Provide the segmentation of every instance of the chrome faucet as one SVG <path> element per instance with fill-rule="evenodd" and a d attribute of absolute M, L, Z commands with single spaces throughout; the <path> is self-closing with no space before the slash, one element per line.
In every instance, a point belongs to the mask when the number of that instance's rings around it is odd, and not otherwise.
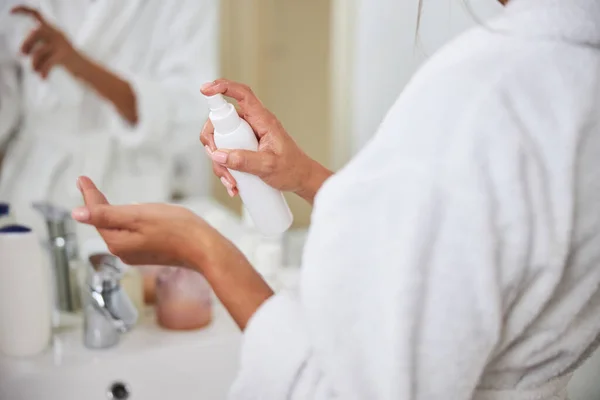
<path fill-rule="evenodd" d="M 138 313 L 135 307 L 121 286 L 120 281 L 123 275 L 123 271 L 116 257 L 110 254 L 93 254 L 89 260 L 89 272 L 84 293 L 84 345 L 89 348 L 96 349 L 110 348 L 118 344 L 121 334 L 130 330 L 138 320 Z"/>
<path fill-rule="evenodd" d="M 45 220 L 48 232 L 48 240 L 45 246 L 49 253 L 53 270 L 55 285 L 55 296 L 56 308 L 61 311 L 72 312 L 78 312 L 81 308 L 80 283 L 77 279 L 80 265 L 74 222 L 71 218 L 71 213 L 67 210 L 53 205 L 49 203 L 34 203 L 33 207 L 41 213 Z"/>

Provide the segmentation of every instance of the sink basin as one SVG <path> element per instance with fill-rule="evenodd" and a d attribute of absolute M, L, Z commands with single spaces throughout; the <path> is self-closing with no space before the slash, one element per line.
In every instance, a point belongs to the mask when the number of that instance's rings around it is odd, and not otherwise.
<path fill-rule="evenodd" d="M 53 346 L 44 354 L 28 359 L 0 358 L 0 400 L 83 400 L 129 399 L 152 400 L 175 399 L 179 400 L 206 399 L 213 400 L 226 399 L 228 391 L 237 371 L 241 333 L 221 306 L 216 309 L 212 325 L 200 331 L 184 332 L 173 332 L 162 330 L 150 318 L 146 318 L 131 332 L 123 336 L 121 342 L 117 347 L 106 350 L 90 350 L 83 347 L 81 329 L 76 329 L 56 335 Z"/>

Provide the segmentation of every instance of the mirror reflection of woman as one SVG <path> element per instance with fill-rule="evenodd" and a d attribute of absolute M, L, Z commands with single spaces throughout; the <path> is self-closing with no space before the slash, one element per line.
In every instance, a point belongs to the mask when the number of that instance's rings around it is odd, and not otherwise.
<path fill-rule="evenodd" d="M 215 148 L 209 122 L 201 134 L 218 176 L 234 195 L 237 187 L 226 167 L 253 173 L 278 189 L 292 191 L 315 205 L 304 255 L 299 293 L 273 293 L 240 252 L 204 221 L 183 208 L 164 205 L 112 206 L 88 178 L 78 180 L 87 206 L 72 213 L 77 220 L 97 227 L 113 252 L 129 263 L 161 263 L 187 266 L 203 273 L 244 333 L 241 368 L 232 392 L 233 399 L 564 400 L 570 375 L 597 346 L 600 327 L 600 8 L 598 0 L 511 0 L 503 16 L 460 37 L 434 56 L 415 76 L 386 116 L 375 138 L 342 170 L 334 175 L 300 151 L 280 123 L 246 86 L 220 79 L 202 88 L 205 95 L 221 93 L 238 100 L 241 112 L 261 141 L 256 153 Z"/>
<path fill-rule="evenodd" d="M 203 103 L 197 88 L 201 83 L 216 77 L 218 36 L 218 0 L 183 0 L 173 4 L 159 0 L 97 1 L 32 0 L 12 8 L 10 14 L 0 6 L 2 21 L 0 28 L 0 148 L 6 145 L 6 155 L 0 170 L 0 200 L 10 202 L 19 222 L 42 229 L 41 220 L 29 206 L 35 201 L 48 201 L 69 209 L 81 203 L 79 193 L 73 189 L 73 183 L 80 174 L 88 175 L 104 187 L 117 204 L 135 201 L 165 201 L 170 198 L 175 156 L 186 139 L 194 135 L 205 116 L 200 113 Z"/>

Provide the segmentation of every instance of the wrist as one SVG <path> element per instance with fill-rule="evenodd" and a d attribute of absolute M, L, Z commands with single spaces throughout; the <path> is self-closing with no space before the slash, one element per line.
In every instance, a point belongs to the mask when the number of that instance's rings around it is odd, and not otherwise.
<path fill-rule="evenodd" d="M 304 173 L 299 184 L 299 188 L 293 192 L 310 203 L 313 203 L 314 198 L 324 182 L 332 175 L 332 172 L 316 161 L 305 155 L 305 160 L 302 167 L 301 167 Z"/>
<path fill-rule="evenodd" d="M 89 65 L 90 61 L 82 54 L 78 51 L 74 49 L 73 53 L 69 59 L 64 64 L 64 66 L 73 76 L 78 78 L 82 76 L 86 70 L 89 70 Z"/>
<path fill-rule="evenodd" d="M 207 260 L 210 255 L 205 249 L 213 249 L 213 243 L 217 242 L 213 237 L 212 228 L 207 229 L 203 229 L 202 225 L 198 221 L 194 221 L 187 225 L 188 229 L 183 234 L 176 243 L 176 252 L 177 256 L 185 266 L 198 272 L 203 273 L 204 267 L 208 264 Z"/>
<path fill-rule="evenodd" d="M 254 313 L 268 298 L 272 296 L 273 292 L 244 256 L 234 245 L 206 223 L 200 220 L 200 223 L 186 224 L 187 227 L 193 225 L 186 233 L 185 238 L 180 239 L 178 248 L 183 251 L 182 258 L 186 260 L 184 265 L 202 274 L 210 284 L 214 292 L 242 331 Z"/>

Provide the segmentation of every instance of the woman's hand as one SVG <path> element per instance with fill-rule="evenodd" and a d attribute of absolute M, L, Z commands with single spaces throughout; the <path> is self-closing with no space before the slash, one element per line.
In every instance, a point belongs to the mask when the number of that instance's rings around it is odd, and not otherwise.
<path fill-rule="evenodd" d="M 246 120 L 253 129 L 259 141 L 259 148 L 257 152 L 243 150 L 221 149 L 217 150 L 214 140 L 214 129 L 210 120 L 205 124 L 200 138 L 213 162 L 214 173 L 219 177 L 228 190 L 231 197 L 237 194 L 236 182 L 227 169 L 235 170 L 252 174 L 258 176 L 269 185 L 279 190 L 293 192 L 312 203 L 316 193 L 323 183 L 332 173 L 304 153 L 285 130 L 279 120 L 267 109 L 247 86 L 224 79 L 219 79 L 202 87 L 202 93 L 207 96 L 222 94 L 237 100 L 240 110 L 240 116 Z"/>
<path fill-rule="evenodd" d="M 185 266 L 196 270 L 204 275 L 221 301 L 242 330 L 251 317 L 264 301 L 273 295 L 272 291 L 239 250 L 203 220 L 185 208 L 161 204 L 146 204 L 122 206 L 111 206 L 105 197 L 87 177 L 78 178 L 78 186 L 84 198 L 86 206 L 73 211 L 73 218 L 79 222 L 94 226 L 108 245 L 109 251 L 131 265 L 164 265 Z"/>
<path fill-rule="evenodd" d="M 217 234 L 209 225 L 190 211 L 182 207 L 162 204 L 148 204 L 117 206 L 111 206 L 103 195 L 89 178 L 81 177 L 78 181 L 78 186 L 84 198 L 86 207 L 74 210 L 73 218 L 79 222 L 95 226 L 107 245 L 110 252 L 122 259 L 126 263 L 132 265 L 151 264 L 156 265 L 190 266 L 198 261 L 199 252 L 192 251 L 203 241 L 207 241 Z"/>
<path fill-rule="evenodd" d="M 45 79 L 55 65 L 63 65 L 67 70 L 71 71 L 75 70 L 80 63 L 82 57 L 74 47 L 62 31 L 46 21 L 44 17 L 35 9 L 25 6 L 16 6 L 11 10 L 11 14 L 29 16 L 38 22 L 38 27 L 30 33 L 21 45 L 21 52 L 25 55 L 30 56 L 33 70 L 40 74 L 41 77 Z"/>
<path fill-rule="evenodd" d="M 47 22 L 43 16 L 35 9 L 24 6 L 18 6 L 12 9 L 11 14 L 29 16 L 37 21 L 39 25 L 22 43 L 21 50 L 23 54 L 30 55 L 33 69 L 45 80 L 53 68 L 58 65 L 62 65 L 75 78 L 80 79 L 95 90 L 103 97 L 112 103 L 123 118 L 133 125 L 137 124 L 138 120 L 137 99 L 132 87 L 127 81 L 103 66 L 93 61 L 75 49 L 62 31 Z"/>

